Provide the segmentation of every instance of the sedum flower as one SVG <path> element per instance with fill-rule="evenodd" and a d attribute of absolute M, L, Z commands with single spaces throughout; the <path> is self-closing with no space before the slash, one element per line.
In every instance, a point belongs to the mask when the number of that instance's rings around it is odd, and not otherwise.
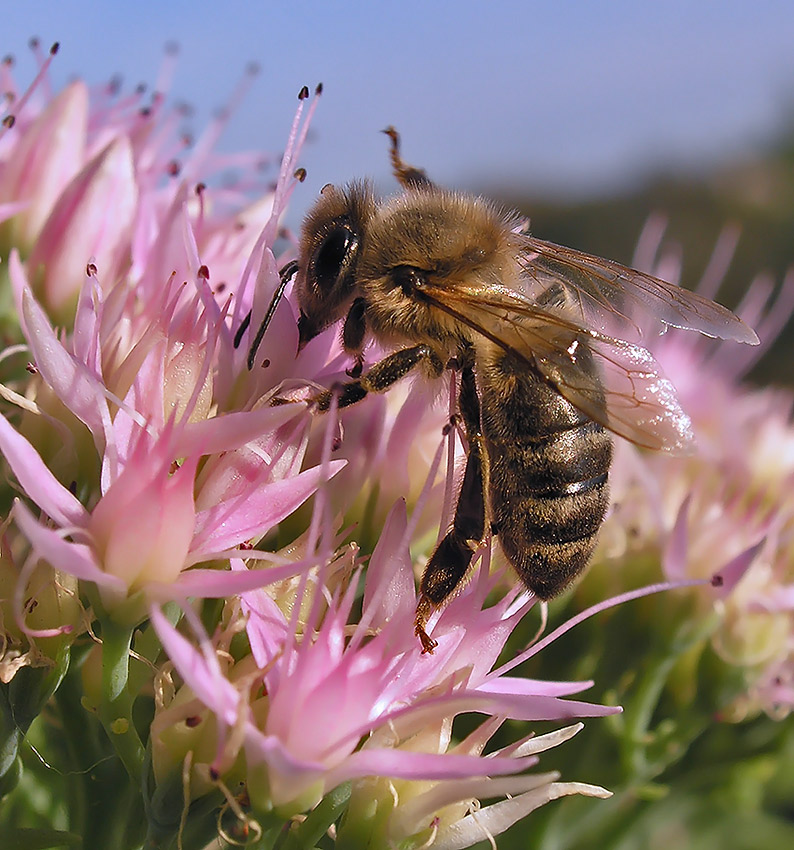
<path fill-rule="evenodd" d="M 51 210 L 66 187 L 83 166 L 85 155 L 89 98 L 88 89 L 82 81 L 75 81 L 58 94 L 39 114 L 31 118 L 27 126 L 19 125 L 14 137 L 7 132 L 2 142 L 10 149 L 5 156 L 0 177 L 0 203 L 22 205 L 21 211 L 11 217 L 3 227 L 4 254 L 7 255 L 7 246 L 15 246 L 26 256 L 35 244 Z"/>
<path fill-rule="evenodd" d="M 505 585 L 485 553 L 470 584 L 427 624 L 438 646 L 424 655 L 414 633 L 415 574 L 449 516 L 462 449 L 448 420 L 456 395 L 418 381 L 351 408 L 314 417 L 304 403 L 314 388 L 345 380 L 348 364 L 337 329 L 328 328 L 298 352 L 297 312 L 290 286 L 274 311 L 252 370 L 245 361 L 293 248 L 280 220 L 303 174 L 298 161 L 317 100 L 304 91 L 273 186 L 259 175 L 262 156 L 219 156 L 213 147 L 225 119 L 219 117 L 191 147 L 179 132 L 180 111 L 168 108 L 164 85 L 149 99 L 108 86 L 93 92 L 78 80 L 54 98 L 48 94 L 46 60 L 33 88 L 16 98 L 0 141 L 0 272 L 11 312 L 3 318 L 12 345 L 0 357 L 0 447 L 8 473 L 0 583 L 10 724 L 0 715 L 0 794 L 16 781 L 21 735 L 47 706 L 70 731 L 80 764 L 68 793 L 57 799 L 48 775 L 36 787 L 90 846 L 149 846 L 207 846 L 230 810 L 243 837 L 256 825 L 266 839 L 310 847 L 330 828 L 339 847 L 465 847 L 501 832 L 543 803 L 565 795 L 608 796 L 602 787 L 561 781 L 557 772 L 528 773 L 544 751 L 568 741 L 581 727 L 570 720 L 616 714 L 619 708 L 570 699 L 593 683 L 522 678 L 510 672 L 584 617 L 621 600 L 603 602 L 505 662 L 507 641 L 537 600 Z M 658 538 L 670 539 L 670 570 L 690 576 L 689 512 L 702 505 L 692 485 L 670 515 L 660 502 L 644 509 Z M 738 501 L 757 521 L 737 552 L 726 547 L 723 573 L 732 585 L 775 535 L 778 514 Z M 556 732 L 503 739 L 514 728 L 505 721 L 560 722 Z M 459 740 L 453 722 L 462 715 L 484 719 Z M 630 488 L 636 471 L 652 478 L 642 458 L 623 475 Z M 106 766 L 111 780 L 93 786 L 94 765 Z M 221 185 L 217 176 L 232 165 L 237 181 Z M 100 807 L 108 806 L 108 818 L 78 820 Z M 41 735 L 54 748 L 53 732 L 42 717 Z M 65 680 L 67 697 L 50 700 Z"/>
<path fill-rule="evenodd" d="M 791 421 L 794 399 L 789 390 L 753 387 L 746 382 L 746 373 L 771 345 L 794 309 L 794 276 L 789 272 L 774 299 L 767 279 L 755 279 L 738 311 L 741 317 L 757 327 L 762 343 L 753 352 L 708 338 L 670 332 L 654 342 L 654 354 L 677 389 L 682 406 L 690 417 L 698 446 L 691 455 L 673 458 L 642 454 L 629 445 L 619 445 L 613 476 L 613 511 L 605 526 L 601 549 L 602 556 L 636 560 L 650 550 L 660 551 L 667 578 L 703 577 L 731 565 L 741 564 L 748 572 L 735 591 L 717 603 L 718 624 L 711 645 L 727 664 L 743 672 L 747 690 L 723 716 L 737 719 L 764 710 L 778 717 L 794 708 L 786 688 L 776 686 L 791 677 L 794 639 L 791 592 L 794 575 L 794 550 L 791 543 L 794 526 L 794 432 Z M 703 295 L 713 296 L 730 261 L 737 234 L 728 229 L 719 243 L 700 288 Z M 662 268 L 658 263 L 654 270 L 675 279 L 676 267 Z M 702 599 L 699 616 L 706 616 L 712 602 Z M 653 267 L 651 250 L 642 262 Z"/>
<path fill-rule="evenodd" d="M 346 464 L 341 458 L 320 469 L 305 463 L 307 423 L 300 410 L 253 405 L 259 391 L 253 386 L 247 407 L 225 407 L 218 381 L 244 353 L 235 351 L 227 322 L 232 285 L 213 288 L 198 252 L 203 244 L 218 256 L 220 271 L 239 276 L 271 258 L 277 223 L 296 181 L 290 168 L 306 133 L 299 133 L 300 109 L 275 190 L 240 216 L 209 214 L 205 187 L 191 205 L 185 186 L 168 179 L 164 157 L 173 143 L 154 134 L 155 116 L 130 103 L 107 116 L 107 105 L 91 100 L 88 110 L 77 108 L 89 96 L 83 83 L 75 83 L 60 99 L 26 121 L 33 102 L 26 95 L 18 100 L 19 113 L 3 138 L 13 160 L 52 156 L 58 161 L 38 163 L 39 172 L 58 172 L 61 182 L 24 183 L 41 208 L 51 205 L 32 244 L 14 243 L 4 267 L 17 305 L 17 321 L 27 343 L 32 372 L 0 386 L 11 406 L 0 423 L 0 448 L 25 500 L 15 502 L 11 531 L 19 586 L 26 585 L 37 560 L 98 590 L 98 600 L 120 620 L 135 623 L 145 612 L 145 598 L 179 598 L 196 593 L 217 597 L 255 584 L 262 579 L 217 573 L 216 559 L 273 529 L 314 492 L 321 476 L 332 477 Z M 67 297 L 73 311 L 68 333 L 58 333 L 51 320 L 64 315 L 51 298 L 37 299 L 33 286 L 41 270 L 59 284 L 78 268 L 77 298 Z M 68 134 L 78 122 L 86 165 L 42 144 L 41 133 Z M 248 263 L 227 253 L 232 248 L 258 247 Z M 22 593 L 16 593 L 15 618 L 23 624 Z M 23 351 L 12 348 L 2 357 L 9 372 L 13 358 Z M 96 246 L 80 241 L 95 226 Z M 180 268 L 194 283 L 192 287 L 175 275 Z M 184 170 L 198 169 L 200 157 L 194 156 Z M 39 518 L 27 506 L 32 502 L 42 512 Z M 210 569 L 184 571 L 204 562 Z M 110 256 L 127 258 L 119 267 Z M 1 172 L 11 180 L 13 168 Z"/>
<path fill-rule="evenodd" d="M 197 647 L 173 628 L 156 606 L 151 612 L 152 621 L 183 684 L 154 723 L 165 734 L 196 700 L 211 713 L 191 707 L 191 717 L 200 712 L 205 733 L 218 744 L 190 742 L 198 789 L 206 790 L 206 776 L 237 777 L 244 757 L 247 796 L 255 812 L 275 810 L 284 817 L 310 809 L 337 786 L 352 781 L 351 809 L 338 836 L 375 829 L 370 845 L 376 847 L 414 837 L 421 845 L 432 832 L 443 846 L 459 846 L 462 835 L 478 841 L 484 824 L 497 833 L 542 802 L 570 792 L 604 796 L 605 790 L 586 785 L 558 783 L 556 774 L 517 776 L 537 761 L 535 754 L 572 736 L 576 727 L 541 739 L 527 738 L 486 755 L 482 750 L 505 719 L 537 721 L 612 714 L 620 709 L 564 699 L 590 686 L 587 682 L 544 682 L 490 673 L 513 628 L 535 602 L 528 594 L 510 593 L 494 606 L 484 607 L 498 580 L 483 571 L 458 598 L 438 614 L 433 633 L 439 643 L 434 655 L 424 655 L 412 629 L 417 600 L 408 543 L 410 533 L 403 501 L 392 510 L 368 566 L 360 618 L 351 617 L 360 575 L 354 570 L 322 613 L 316 597 L 306 622 L 296 630 L 296 615 L 286 616 L 264 589 L 241 594 L 241 605 L 250 652 L 229 665 L 229 650 L 222 644 L 210 647 L 205 635 Z M 451 736 L 453 717 L 469 712 L 488 716 L 478 730 L 456 745 Z M 154 742 L 155 769 L 161 777 L 179 769 L 177 753 L 161 739 Z M 473 814 L 476 797 L 515 796 L 509 805 Z M 213 756 L 210 766 L 197 763 L 198 752 Z M 512 775 L 511 781 L 494 778 Z"/>

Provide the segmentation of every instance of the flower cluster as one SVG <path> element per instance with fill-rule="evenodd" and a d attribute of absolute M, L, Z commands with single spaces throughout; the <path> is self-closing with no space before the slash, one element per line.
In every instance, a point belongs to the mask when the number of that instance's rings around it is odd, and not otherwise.
<path fill-rule="evenodd" d="M 620 445 L 613 476 L 613 512 L 603 532 L 601 558 L 636 561 L 645 552 L 659 552 L 667 578 L 704 577 L 727 568 L 748 570 L 738 589 L 718 604 L 719 625 L 711 638 L 713 647 L 725 663 L 742 671 L 746 687 L 722 716 L 739 720 L 762 710 L 778 718 L 794 709 L 794 518 L 794 397 L 789 389 L 755 388 L 745 380 L 748 372 L 771 346 L 794 312 L 794 274 L 790 272 L 777 290 L 765 274 L 753 281 L 737 313 L 759 331 L 760 347 L 730 346 L 718 340 L 672 331 L 654 341 L 652 350 L 677 389 L 681 404 L 692 420 L 697 452 L 676 458 L 640 453 L 627 444 Z M 634 261 L 666 279 L 675 280 L 681 275 L 674 253 L 659 252 L 664 222 L 655 217 L 650 220 Z M 697 291 L 714 298 L 735 250 L 739 230 L 730 226 L 719 240 Z"/>
<path fill-rule="evenodd" d="M 348 365 L 333 331 L 321 335 L 297 354 L 297 328 L 289 291 L 276 308 L 252 371 L 244 361 L 293 244 L 280 219 L 302 175 L 298 160 L 316 102 L 305 88 L 273 186 L 261 182 L 262 157 L 223 157 L 213 152 L 222 117 L 191 148 L 178 133 L 180 111 L 168 109 L 164 86 L 146 103 L 141 90 L 126 96 L 115 83 L 93 92 L 80 80 L 51 95 L 47 75 L 49 56 L 30 90 L 17 93 L 8 63 L 1 69 L 10 107 L 0 137 L 0 266 L 5 349 L 0 359 L 0 450 L 7 466 L 0 579 L 3 640 L 0 674 L 13 723 L 3 725 L 2 791 L 14 790 L 21 767 L 20 738 L 47 704 L 58 704 L 64 726 L 92 728 L 70 743 L 83 770 L 67 797 L 77 801 L 66 825 L 94 846 L 204 846 L 220 830 L 236 836 L 255 828 L 271 843 L 310 848 L 329 829 L 342 846 L 463 848 L 503 830 L 545 802 L 569 794 L 608 796 L 600 787 L 560 780 L 554 772 L 524 774 L 542 752 L 572 737 L 580 725 L 491 747 L 491 736 L 508 720 L 561 720 L 614 713 L 619 709 L 566 699 L 590 683 L 519 679 L 494 666 L 511 633 L 535 600 L 514 590 L 492 604 L 499 578 L 482 566 L 474 582 L 433 620 L 436 654 L 424 655 L 412 631 L 416 601 L 411 544 L 422 553 L 449 497 L 458 445 L 441 431 L 449 413 L 421 382 L 338 415 L 312 416 L 303 404 L 269 404 L 284 388 L 333 385 Z M 89 752 L 99 723 L 122 768 L 100 789 L 87 766 L 108 761 L 108 752 Z M 483 714 L 486 720 L 461 739 L 452 734 L 456 716 Z M 116 816 L 86 820 L 86 800 L 101 797 Z M 221 185 L 216 174 L 236 167 L 237 181 Z M 80 686 L 79 707 L 58 697 Z M 143 807 L 120 808 L 131 792 Z M 372 552 L 364 578 L 362 553 Z"/>

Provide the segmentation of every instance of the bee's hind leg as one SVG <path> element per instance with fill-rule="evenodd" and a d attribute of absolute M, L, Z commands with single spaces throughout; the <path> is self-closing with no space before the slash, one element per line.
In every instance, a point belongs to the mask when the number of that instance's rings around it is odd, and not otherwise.
<path fill-rule="evenodd" d="M 452 527 L 441 541 L 426 566 L 420 585 L 420 596 L 415 619 L 415 632 L 421 643 L 424 653 L 431 653 L 437 644 L 426 632 L 425 627 L 432 611 L 445 603 L 458 589 L 469 570 L 472 558 L 485 537 L 486 518 L 485 497 L 488 474 L 487 456 L 484 451 L 480 422 L 480 410 L 474 373 L 470 364 L 462 368 L 459 405 L 469 445 L 466 467 L 453 521 Z"/>

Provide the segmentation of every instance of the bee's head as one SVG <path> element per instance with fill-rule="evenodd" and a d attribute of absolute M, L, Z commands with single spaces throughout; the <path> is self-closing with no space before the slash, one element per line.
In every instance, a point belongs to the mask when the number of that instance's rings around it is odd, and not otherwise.
<path fill-rule="evenodd" d="M 365 183 L 355 183 L 341 190 L 329 185 L 324 188 L 320 198 L 307 216 L 302 228 L 299 256 L 299 269 L 296 280 L 296 292 L 300 309 L 299 330 L 301 347 L 327 327 L 345 315 L 356 293 L 356 270 L 368 223 L 374 213 L 376 204 L 371 186 Z"/>

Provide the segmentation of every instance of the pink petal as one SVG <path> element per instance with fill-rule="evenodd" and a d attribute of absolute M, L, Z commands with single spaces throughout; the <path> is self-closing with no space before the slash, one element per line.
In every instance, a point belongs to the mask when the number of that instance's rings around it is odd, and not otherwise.
<path fill-rule="evenodd" d="M 241 597 L 241 607 L 247 618 L 246 631 L 253 656 L 260 669 L 265 669 L 287 641 L 289 633 L 289 624 L 281 610 L 269 594 L 261 589 L 244 593 Z M 231 559 L 232 570 L 236 572 L 249 572 L 241 559 Z"/>
<path fill-rule="evenodd" d="M 252 411 L 241 411 L 223 414 L 213 418 L 187 423 L 178 438 L 177 445 L 179 457 L 194 454 L 217 454 L 238 448 L 277 428 L 296 416 L 296 412 L 290 404 L 271 407 L 265 407 Z"/>
<path fill-rule="evenodd" d="M 13 244 L 20 244 L 29 250 L 61 192 L 82 165 L 84 157 L 89 100 L 87 86 L 81 81 L 75 81 L 53 98 L 28 128 L 4 164 L 2 184 L 2 200 L 23 199 L 29 203 L 28 209 L 14 224 Z"/>
<path fill-rule="evenodd" d="M 679 508 L 673 528 L 670 533 L 669 540 L 663 555 L 663 571 L 668 580 L 674 581 L 685 579 L 687 575 L 688 532 L 689 510 L 691 502 L 691 492 L 684 500 Z"/>
<path fill-rule="evenodd" d="M 533 756 L 515 759 L 414 752 L 396 749 L 364 749 L 350 755 L 341 766 L 327 773 L 329 787 L 354 778 L 371 775 L 405 779 L 428 780 L 439 780 L 510 774 L 517 773 L 536 763 L 537 759 Z"/>
<path fill-rule="evenodd" d="M 743 577 L 766 542 L 765 538 L 742 552 L 721 568 L 712 578 L 712 584 L 718 597 L 723 598 L 729 595 Z"/>
<path fill-rule="evenodd" d="M 86 525 L 88 514 L 78 500 L 64 487 L 58 482 L 31 444 L 11 426 L 4 417 L 0 414 L 0 449 L 27 495 L 59 525 L 81 527 Z"/>
<path fill-rule="evenodd" d="M 27 288 L 23 292 L 23 316 L 35 363 L 44 380 L 50 385 L 60 399 L 90 430 L 98 447 L 104 447 L 106 434 L 110 427 L 110 420 L 103 386 L 100 380 L 72 357 L 58 340 L 45 313 Z"/>
<path fill-rule="evenodd" d="M 191 550 L 195 560 L 200 560 L 207 555 L 235 547 L 241 543 L 261 535 L 288 516 L 313 494 L 324 478 L 324 471 L 321 466 L 317 466 L 289 480 L 276 481 L 198 513 L 196 519 L 196 530 Z M 328 463 L 328 478 L 332 477 L 347 463 L 343 459 Z"/>
<path fill-rule="evenodd" d="M 310 567 L 312 562 L 301 561 L 278 567 L 250 570 L 244 573 L 226 570 L 193 568 L 182 572 L 175 582 L 158 584 L 153 582 L 148 585 L 147 591 L 150 596 L 163 600 L 178 599 L 194 596 L 202 598 L 222 598 L 252 590 L 290 578 Z"/>
<path fill-rule="evenodd" d="M 406 534 L 407 524 L 406 503 L 401 498 L 393 507 L 387 518 L 368 566 L 364 596 L 362 620 L 360 628 L 381 627 L 392 619 L 413 620 L 416 599 L 415 582 Z"/>
<path fill-rule="evenodd" d="M 136 587 L 150 581 L 174 581 L 185 566 L 195 524 L 193 486 L 197 458 L 190 458 L 171 475 L 170 431 L 164 431 L 159 441 L 152 447 L 146 433 L 139 432 L 139 439 L 125 467 L 93 510 L 89 525 L 106 570 L 123 578 L 127 587 Z"/>
<path fill-rule="evenodd" d="M 204 704 L 214 712 L 220 715 L 229 726 L 236 722 L 240 695 L 222 673 L 214 656 L 210 656 L 210 660 L 175 629 L 157 606 L 153 605 L 150 609 L 150 618 L 166 652 L 186 684 Z"/>
<path fill-rule="evenodd" d="M 126 585 L 119 579 L 106 573 L 98 566 L 93 552 L 88 545 L 67 542 L 55 531 L 39 524 L 21 501 L 14 504 L 13 513 L 17 523 L 32 545 L 37 555 L 50 563 L 54 568 L 74 576 L 79 579 L 94 582 L 99 586 L 118 591 L 126 591 Z"/>
<path fill-rule="evenodd" d="M 530 697 L 539 695 L 546 696 L 564 696 L 581 692 L 593 686 L 593 681 L 575 682 L 563 682 L 536 680 L 517 677 L 501 676 L 476 687 L 477 693 L 498 694 L 510 694 Z"/>
<path fill-rule="evenodd" d="M 44 275 L 41 288 L 44 300 L 50 310 L 63 311 L 73 307 L 85 277 L 85 265 L 94 258 L 101 278 L 113 282 L 128 250 L 138 193 L 131 146 L 128 136 L 122 134 L 117 136 L 76 175 L 62 193 L 43 227 L 29 260 L 29 267 L 35 270 L 43 267 Z"/>
<path fill-rule="evenodd" d="M 794 585 L 783 585 L 774 589 L 771 593 L 761 595 L 750 604 L 750 610 L 762 610 L 772 612 L 790 611 L 794 610 Z"/>

